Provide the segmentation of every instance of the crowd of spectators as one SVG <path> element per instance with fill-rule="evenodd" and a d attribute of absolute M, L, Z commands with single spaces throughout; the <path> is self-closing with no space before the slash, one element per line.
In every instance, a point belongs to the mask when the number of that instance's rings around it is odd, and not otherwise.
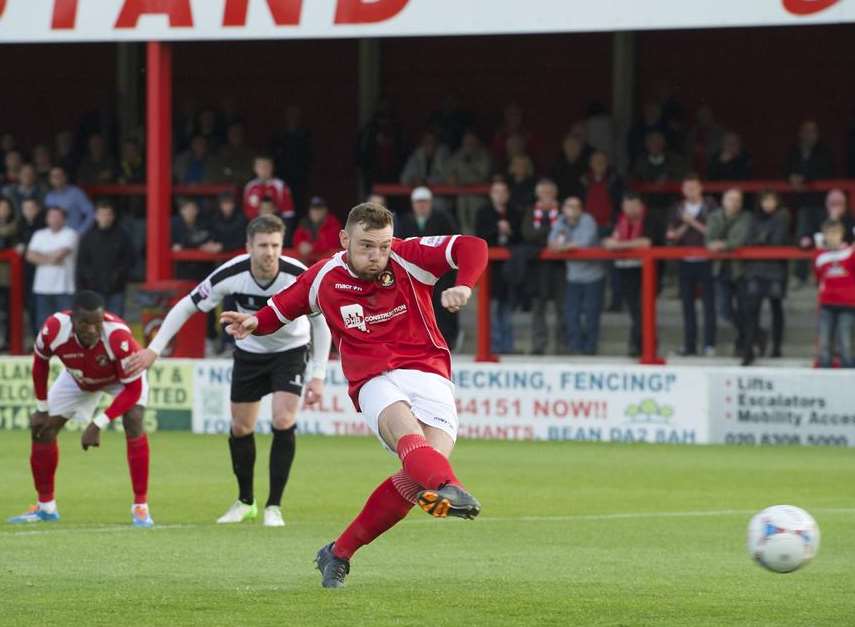
<path fill-rule="evenodd" d="M 399 183 L 415 188 L 407 208 L 397 207 L 396 232 L 401 237 L 438 235 L 449 232 L 473 233 L 511 250 L 510 260 L 493 264 L 493 351 L 515 353 L 512 313 L 520 309 L 531 315 L 531 351 L 594 355 L 599 352 L 600 320 L 604 310 L 628 312 L 627 354 L 640 354 L 641 271 L 638 259 L 541 261 L 541 251 L 602 247 L 613 251 L 670 244 L 726 251 L 745 246 L 797 245 L 806 249 L 823 246 L 840 224 L 843 246 L 852 242 L 854 224 L 843 191 L 806 192 L 805 183 L 835 176 L 833 154 L 814 120 L 803 121 L 782 164 L 781 177 L 793 187 L 786 203 L 777 193 L 743 194 L 737 185 L 721 195 L 705 194 L 702 181 L 742 181 L 753 177 L 753 162 L 738 132 L 721 125 L 708 105 L 699 107 L 691 124 L 684 123 L 680 105 L 670 97 L 644 103 L 638 120 L 621 139 L 605 106 L 592 102 L 583 119 L 567 125 L 568 131 L 549 141 L 530 129 L 524 108 L 511 102 L 493 133 L 485 135 L 478 117 L 450 96 L 429 116 L 416 144 L 410 146 L 390 100 L 384 100 L 356 138 L 355 159 L 363 191 L 379 183 Z M 139 267 L 142 247 L 128 225 L 145 219 L 145 204 L 138 196 L 91 200 L 85 190 L 111 183 L 140 183 L 146 180 L 144 146 L 137 136 L 117 140 L 114 128 L 89 128 L 86 133 L 57 132 L 53 143 L 20 148 L 10 132 L 0 136 L 0 248 L 16 248 L 26 259 L 27 308 L 34 331 L 49 308 L 61 308 L 77 287 L 102 292 L 114 312 L 124 312 L 126 287 Z M 312 136 L 297 106 L 286 107 L 283 127 L 272 131 L 264 150 L 248 145 L 245 122 L 233 106 L 181 111 L 175 118 L 174 182 L 182 184 L 224 184 L 234 189 L 216 196 L 178 197 L 171 227 L 172 250 L 195 249 L 217 254 L 243 249 L 246 221 L 266 212 L 281 216 L 287 225 L 287 244 L 308 260 L 338 249 L 341 209 L 333 210 L 309 188 L 314 160 Z M 748 365 L 760 354 L 781 355 L 785 327 L 783 303 L 791 280 L 787 261 L 724 261 L 687 257 L 666 268 L 679 291 L 684 335 L 679 355 L 714 355 L 721 350 L 717 332 L 720 321 L 733 326 L 736 338 L 733 350 Z M 850 334 L 853 324 L 832 305 L 824 319 L 828 346 L 836 328 Z M 640 196 L 630 191 L 634 183 L 683 182 L 680 195 L 661 191 Z M 439 185 L 489 185 L 489 194 L 434 195 L 429 188 Z M 437 306 L 440 328 L 452 347 L 463 341 L 456 319 Z M 210 262 L 182 262 L 176 265 L 177 277 L 197 280 L 210 270 Z M 796 288 L 809 280 L 811 262 L 794 263 Z M 766 299 L 770 302 L 771 330 L 762 328 L 760 312 Z M 550 302 L 557 324 L 548 325 Z M 702 321 L 698 326 L 697 301 L 701 303 Z"/>

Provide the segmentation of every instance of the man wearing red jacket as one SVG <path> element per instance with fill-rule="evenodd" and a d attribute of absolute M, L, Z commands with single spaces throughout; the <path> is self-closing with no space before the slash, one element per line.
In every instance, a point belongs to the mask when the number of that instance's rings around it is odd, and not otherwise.
<path fill-rule="evenodd" d="M 341 224 L 337 218 L 329 214 L 328 207 L 325 201 L 321 198 L 316 196 L 311 199 L 308 216 L 302 219 L 293 236 L 293 245 L 303 259 L 311 257 L 314 259 L 340 250 L 339 234 L 341 230 Z"/>
<path fill-rule="evenodd" d="M 846 244 L 844 240 L 846 235 L 844 223 L 830 220 L 823 225 L 823 236 L 825 246 L 828 250 L 817 257 L 815 261 L 815 272 L 818 280 L 819 320 L 819 354 L 818 367 L 831 368 L 833 348 L 836 338 L 840 357 L 840 366 L 844 368 L 855 367 L 852 350 L 852 338 L 855 327 L 855 247 Z"/>
<path fill-rule="evenodd" d="M 300 316 L 321 313 L 326 319 L 340 354 L 352 401 L 382 443 L 400 458 L 403 468 L 376 487 L 360 514 L 336 540 L 322 548 L 315 557 L 324 587 L 341 588 L 350 569 L 351 556 L 404 518 L 416 502 L 426 513 L 439 518 L 450 516 L 472 519 L 480 512 L 480 503 L 461 485 L 448 460 L 457 436 L 458 422 L 451 373 L 451 354 L 437 325 L 432 306 L 432 289 L 443 274 L 457 269 L 457 284 L 442 292 L 442 306 L 455 313 L 469 301 L 471 289 L 487 265 L 487 246 L 483 239 L 471 236 L 443 235 L 400 240 L 393 237 L 392 214 L 384 206 L 366 203 L 353 207 L 339 239 L 344 250 L 311 266 L 293 285 L 274 296 L 256 315 L 226 312 L 221 315 L 229 333 L 238 338 L 271 333 Z"/>
<path fill-rule="evenodd" d="M 273 159 L 268 156 L 257 156 L 254 162 L 254 171 L 257 177 L 246 184 L 244 191 L 243 207 L 247 220 L 251 220 L 257 216 L 262 199 L 269 197 L 273 202 L 281 217 L 287 222 L 293 219 L 295 214 L 293 198 L 290 189 L 284 181 L 274 177 Z"/>
<path fill-rule="evenodd" d="M 85 421 L 92 419 L 82 434 L 81 443 L 84 451 L 100 445 L 100 431 L 121 415 L 127 443 L 127 457 L 134 495 L 134 502 L 131 507 L 133 525 L 139 527 L 153 527 L 147 501 L 149 446 L 143 427 L 143 418 L 148 389 L 144 373 L 129 375 L 127 371 L 127 358 L 140 349 L 123 319 L 104 311 L 104 302 L 101 296 L 91 291 L 81 291 L 76 294 L 71 311 L 56 312 L 46 320 L 35 344 L 32 374 L 37 409 L 31 419 L 32 441 L 30 463 L 39 502 L 28 512 L 9 519 L 9 523 L 50 522 L 60 518 L 54 497 L 54 480 L 59 457 L 57 434 L 69 419 Z M 65 367 L 48 391 L 49 362 L 52 356 L 58 357 Z M 92 418 L 103 392 L 113 396 L 113 401 L 105 411 Z"/>

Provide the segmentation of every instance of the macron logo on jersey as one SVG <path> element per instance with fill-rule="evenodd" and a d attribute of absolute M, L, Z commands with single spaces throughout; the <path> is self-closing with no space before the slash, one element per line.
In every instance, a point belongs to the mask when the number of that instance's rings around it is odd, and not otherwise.
<path fill-rule="evenodd" d="M 421 237 L 420 240 L 421 245 L 432 247 L 437 247 L 441 245 L 447 238 L 447 236 L 427 236 L 425 237 Z"/>
<path fill-rule="evenodd" d="M 355 285 L 342 283 L 335 283 L 334 288 L 338 290 L 356 292 L 362 292 L 363 288 Z"/>
<path fill-rule="evenodd" d="M 357 328 L 364 332 L 368 331 L 364 315 L 363 307 L 358 304 L 344 305 L 340 309 L 346 328 Z"/>

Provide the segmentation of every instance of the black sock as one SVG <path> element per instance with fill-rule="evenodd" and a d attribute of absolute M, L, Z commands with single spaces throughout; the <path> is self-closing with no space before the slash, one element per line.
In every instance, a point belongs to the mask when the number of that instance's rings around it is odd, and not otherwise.
<path fill-rule="evenodd" d="M 273 438 L 270 451 L 269 470 L 269 495 L 267 506 L 274 505 L 279 507 L 289 475 L 295 454 L 296 425 L 286 429 L 280 430 L 272 428 Z"/>
<path fill-rule="evenodd" d="M 254 432 L 242 437 L 237 437 L 230 433 L 229 446 L 231 455 L 233 470 L 238 482 L 239 492 L 239 500 L 247 505 L 251 505 L 254 499 L 253 490 L 253 476 L 256 453 Z"/>

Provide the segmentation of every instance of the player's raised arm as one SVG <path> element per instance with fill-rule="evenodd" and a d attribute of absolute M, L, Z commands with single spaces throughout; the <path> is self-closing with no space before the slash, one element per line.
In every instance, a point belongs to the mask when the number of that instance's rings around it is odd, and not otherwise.
<path fill-rule="evenodd" d="M 415 271 L 414 277 L 424 283 L 433 284 L 443 275 L 452 270 L 457 270 L 456 285 L 443 291 L 441 298 L 442 306 L 452 312 L 456 312 L 466 305 L 471 295 L 471 290 L 487 266 L 488 254 L 486 241 L 478 237 L 466 235 L 447 235 L 413 238 L 400 243 L 395 248 L 395 252 L 404 260 L 410 263 Z"/>

